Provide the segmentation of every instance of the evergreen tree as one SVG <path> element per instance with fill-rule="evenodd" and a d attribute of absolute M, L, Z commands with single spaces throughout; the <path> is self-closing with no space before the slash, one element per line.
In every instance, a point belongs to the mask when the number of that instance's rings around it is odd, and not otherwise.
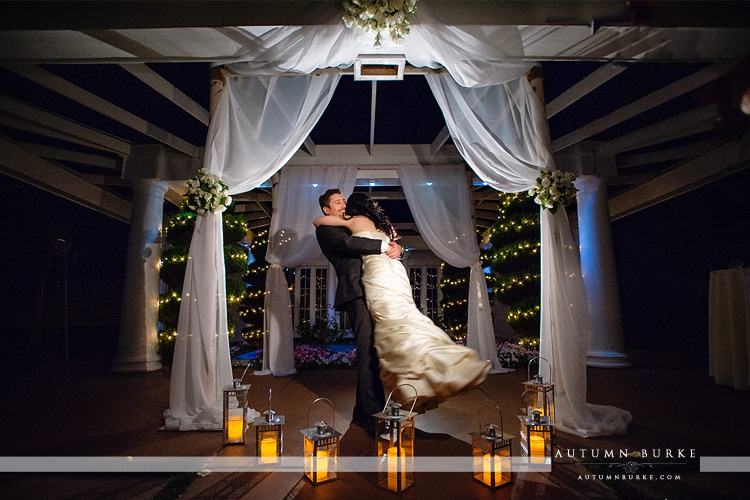
<path fill-rule="evenodd" d="M 530 337 L 538 337 L 539 331 L 540 279 L 540 252 L 541 248 L 539 232 L 539 208 L 532 198 L 524 193 L 500 193 L 499 219 L 489 230 L 489 243 L 486 247 L 485 265 L 489 265 L 493 273 L 492 293 L 493 297 L 509 307 L 508 323 L 521 338 Z"/>
<path fill-rule="evenodd" d="M 164 249 L 162 253 L 160 265 L 160 279 L 170 288 L 167 292 L 160 295 L 159 312 L 160 329 L 157 340 L 157 351 L 165 363 L 171 363 L 173 355 L 183 283 L 186 270 L 189 248 L 197 217 L 196 213 L 188 211 L 183 208 L 180 212 L 170 217 L 165 225 L 164 236 Z M 224 254 L 226 273 L 226 292 L 228 308 L 236 307 L 246 294 L 245 286 L 238 274 L 246 269 L 247 257 L 246 250 L 237 243 L 247 235 L 247 223 L 242 215 L 237 215 L 227 211 L 223 215 Z M 231 337 L 234 332 L 234 326 L 230 314 L 228 314 L 229 326 L 227 334 Z"/>
<path fill-rule="evenodd" d="M 451 336 L 455 340 L 465 338 L 467 331 L 468 309 L 468 300 L 470 268 L 457 268 L 446 263 L 441 262 L 442 274 L 440 285 L 442 293 L 442 299 L 440 303 L 442 314 L 442 326 Z"/>
<path fill-rule="evenodd" d="M 240 305 L 239 316 L 246 325 L 242 331 L 242 335 L 246 342 L 256 349 L 261 347 L 263 338 L 265 287 L 266 275 L 269 265 L 265 259 L 268 243 L 268 230 L 264 230 L 253 238 L 250 251 L 254 259 L 247 267 L 243 278 L 248 287 L 247 292 Z"/>

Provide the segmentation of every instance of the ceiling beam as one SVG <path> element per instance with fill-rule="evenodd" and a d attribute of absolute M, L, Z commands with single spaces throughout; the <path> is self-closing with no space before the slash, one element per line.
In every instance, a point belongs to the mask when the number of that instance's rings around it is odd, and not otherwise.
<path fill-rule="evenodd" d="M 451 136 L 447 126 L 444 126 L 438 134 L 435 139 L 430 146 L 430 152 L 432 156 L 436 156 L 438 152 Z"/>
<path fill-rule="evenodd" d="M 616 64 L 605 64 L 572 86 L 546 105 L 546 113 L 548 119 L 555 115 L 582 98 L 617 75 L 626 70 L 629 66 L 622 64 Z"/>
<path fill-rule="evenodd" d="M 706 140 L 685 146 L 629 156 L 616 156 L 616 168 L 619 170 L 644 165 L 698 156 L 714 149 L 720 145 L 720 141 L 716 140 Z"/>
<path fill-rule="evenodd" d="M 117 161 L 112 158 L 54 147 L 41 145 L 18 141 L 11 141 L 20 147 L 42 158 L 64 161 L 86 165 L 93 166 L 119 171 L 120 167 Z"/>
<path fill-rule="evenodd" d="M 316 156 L 316 146 L 312 139 L 308 136 L 303 143 L 302 147 L 303 146 L 310 156 Z"/>
<path fill-rule="evenodd" d="M 624 151 L 642 148 L 651 145 L 663 143 L 677 138 L 689 136 L 715 128 L 718 111 L 716 104 L 710 104 L 687 111 L 662 121 L 624 135 L 608 142 L 603 145 L 601 152 L 607 154 L 616 154 Z"/>
<path fill-rule="evenodd" d="M 53 163 L 39 157 L 0 137 L 0 169 L 3 173 L 68 200 L 124 222 L 129 223 L 131 215 L 131 203 L 85 180 Z"/>
<path fill-rule="evenodd" d="M 377 95 L 377 80 L 373 80 L 371 83 L 371 110 L 370 123 L 369 146 L 368 150 L 371 156 L 374 156 L 375 132 L 376 109 Z"/>
<path fill-rule="evenodd" d="M 57 138 L 94 148 L 103 149 L 122 155 L 129 155 L 131 150 L 131 144 L 98 131 L 7 97 L 0 95 L 0 108 L 6 113 L 0 113 L 0 121 L 13 128 L 17 128 L 39 134 Z"/>
<path fill-rule="evenodd" d="M 209 125 L 209 112 L 204 108 L 173 85 L 145 64 L 122 64 L 120 66 L 176 105 L 205 125 Z"/>
<path fill-rule="evenodd" d="M 82 33 L 95 39 L 135 56 L 139 59 L 159 59 L 164 57 L 164 55 L 152 49 L 137 42 L 117 31 L 111 30 L 78 30 Z"/>
<path fill-rule="evenodd" d="M 732 62 L 722 62 L 710 65 L 689 76 L 671 84 L 601 118 L 593 121 L 582 127 L 553 141 L 552 146 L 553 153 L 559 151 L 571 145 L 591 137 L 629 119 L 697 88 L 726 74 L 736 63 Z"/>
<path fill-rule="evenodd" d="M 175 136 L 135 115 L 45 70 L 40 67 L 31 65 L 8 65 L 7 69 L 42 86 L 60 94 L 76 102 L 102 114 L 107 117 L 174 148 L 192 157 L 198 157 L 200 149 L 184 140 Z"/>
<path fill-rule="evenodd" d="M 703 186 L 709 183 L 750 166 L 750 132 L 680 166 L 668 171 L 647 183 L 638 186 L 612 198 L 609 202 L 609 208 L 611 220 L 616 220 Z"/>

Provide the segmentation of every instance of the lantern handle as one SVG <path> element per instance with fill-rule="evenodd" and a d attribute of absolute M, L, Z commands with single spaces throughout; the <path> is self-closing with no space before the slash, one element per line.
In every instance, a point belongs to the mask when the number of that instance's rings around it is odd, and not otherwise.
<path fill-rule="evenodd" d="M 489 399 L 485 399 L 480 403 L 479 416 L 479 428 L 481 433 L 482 427 L 482 407 L 485 403 L 489 403 L 495 406 L 500 416 L 500 433 L 502 438 L 504 433 L 503 422 L 503 418 L 502 413 L 498 405 L 493 400 Z"/>
<path fill-rule="evenodd" d="M 528 380 L 532 379 L 531 378 L 530 372 L 531 366 L 534 360 L 543 360 L 547 363 L 549 371 L 549 380 L 551 384 L 552 382 L 552 372 L 551 365 L 547 359 L 543 357 L 539 356 L 538 356 L 529 360 L 527 371 Z M 541 363 L 539 363 L 539 367 L 541 371 Z"/>
<path fill-rule="evenodd" d="M 409 384 L 400 384 L 393 389 L 389 394 L 382 412 L 384 412 L 388 409 L 388 402 L 390 401 L 393 394 L 398 388 L 405 386 L 411 387 L 415 393 L 415 397 L 412 404 L 411 408 L 409 412 L 413 412 L 418 396 L 417 389 L 413 385 Z"/>
<path fill-rule="evenodd" d="M 332 414 L 332 422 L 331 427 L 335 429 L 335 411 L 334 407 L 332 403 L 329 399 L 320 397 L 316 399 L 309 405 L 307 415 L 307 423 L 308 429 L 310 426 L 310 417 L 309 419 L 311 409 L 314 404 L 320 401 L 326 401 L 331 408 Z"/>

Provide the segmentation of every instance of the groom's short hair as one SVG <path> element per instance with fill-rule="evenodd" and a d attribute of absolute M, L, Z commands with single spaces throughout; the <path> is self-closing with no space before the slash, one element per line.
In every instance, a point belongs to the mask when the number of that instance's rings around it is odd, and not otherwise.
<path fill-rule="evenodd" d="M 324 194 L 319 197 L 319 202 L 321 210 L 325 207 L 329 207 L 330 197 L 335 194 L 341 194 L 341 190 L 333 188 L 335 189 L 328 189 Z"/>

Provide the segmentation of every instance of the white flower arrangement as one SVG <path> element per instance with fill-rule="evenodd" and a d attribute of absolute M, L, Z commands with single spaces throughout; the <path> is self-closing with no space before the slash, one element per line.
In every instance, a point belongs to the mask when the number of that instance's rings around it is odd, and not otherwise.
<path fill-rule="evenodd" d="M 188 190 L 186 203 L 188 208 L 197 212 L 198 215 L 204 215 L 208 213 L 212 213 L 221 212 L 231 205 L 232 199 L 228 192 L 228 186 L 221 181 L 216 175 L 211 174 L 205 169 L 200 169 L 195 177 L 187 181 Z"/>
<path fill-rule="evenodd" d="M 548 209 L 551 213 L 555 213 L 558 209 L 568 204 L 573 198 L 577 190 L 572 182 L 575 180 L 575 174 L 568 172 L 563 173 L 557 170 L 542 169 L 539 176 L 536 180 L 534 187 L 528 190 L 528 195 L 535 197 L 534 201 L 544 209 Z"/>
<path fill-rule="evenodd" d="M 416 10 L 416 0 L 353 0 L 342 2 L 346 13 L 342 18 L 346 27 L 356 26 L 366 32 L 376 32 L 375 47 L 381 47 L 382 33 L 385 32 L 389 34 L 391 39 L 396 42 L 401 42 L 405 36 L 409 34 L 409 14 L 413 14 Z"/>

